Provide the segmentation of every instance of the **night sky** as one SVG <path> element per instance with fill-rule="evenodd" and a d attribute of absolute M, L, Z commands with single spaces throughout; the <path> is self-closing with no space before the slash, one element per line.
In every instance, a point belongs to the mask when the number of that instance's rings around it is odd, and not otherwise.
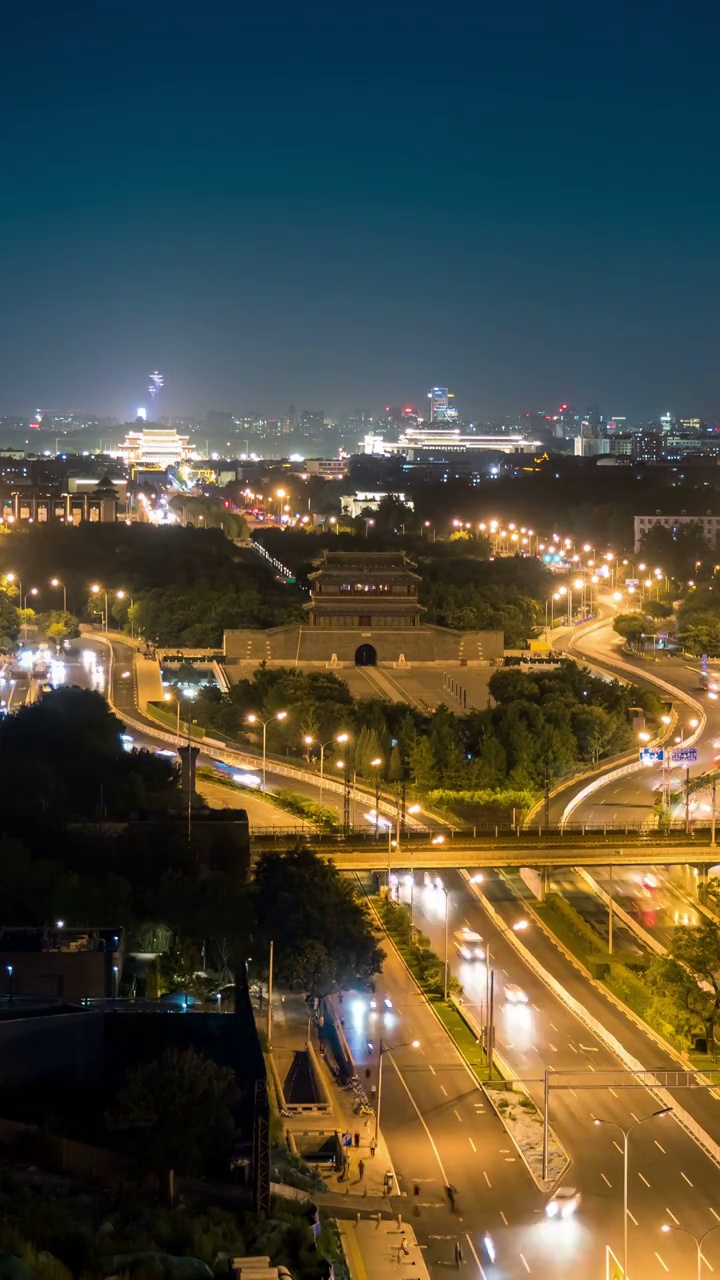
<path fill-rule="evenodd" d="M 450 385 L 462 414 L 482 418 L 568 401 L 582 409 L 597 404 L 607 415 L 720 414 L 718 367 L 720 14 L 716 5 L 688 0 L 550 3 L 295 3 L 234 0 L 36 0 L 5 0 L 0 11 L 1 247 L 0 412 L 75 409 L 130 416 L 146 399 L 147 373 L 158 366 L 166 376 L 165 411 L 322 409 L 337 414 L 421 399 L 432 383 Z"/>

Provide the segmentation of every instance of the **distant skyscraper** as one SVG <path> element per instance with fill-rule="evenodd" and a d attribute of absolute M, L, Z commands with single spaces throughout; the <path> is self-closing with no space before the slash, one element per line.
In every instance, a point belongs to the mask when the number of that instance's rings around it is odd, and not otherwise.
<path fill-rule="evenodd" d="M 147 411 L 145 407 L 138 407 L 137 411 L 136 418 L 141 419 L 145 422 L 147 419 Z"/>
<path fill-rule="evenodd" d="M 428 396 L 430 403 L 430 421 L 443 421 L 452 420 L 458 418 L 458 412 L 450 403 L 454 398 L 454 393 L 450 393 L 446 387 L 433 387 Z"/>
<path fill-rule="evenodd" d="M 153 403 L 154 403 L 164 385 L 164 376 L 162 375 L 157 370 L 150 374 L 150 380 L 148 389 Z"/>

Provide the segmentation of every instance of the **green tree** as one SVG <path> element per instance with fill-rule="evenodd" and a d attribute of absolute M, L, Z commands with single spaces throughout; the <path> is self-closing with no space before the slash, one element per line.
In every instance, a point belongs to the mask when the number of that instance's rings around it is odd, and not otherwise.
<path fill-rule="evenodd" d="M 252 900 L 255 912 L 254 953 L 266 954 L 270 939 L 274 940 L 276 976 L 281 980 L 307 985 L 312 994 L 324 994 L 333 986 L 341 988 L 367 984 L 381 966 L 384 955 L 377 942 L 367 909 L 354 885 L 339 872 L 335 866 L 307 849 L 295 849 L 284 854 L 273 852 L 261 854 L 257 864 L 252 889 Z M 308 984 L 323 983 L 320 990 Z"/>
<path fill-rule="evenodd" d="M 79 620 L 72 614 L 63 610 L 53 610 L 48 612 L 37 614 L 35 619 L 36 625 L 41 633 L 51 640 L 60 643 L 67 638 L 75 638 L 80 635 Z"/>
<path fill-rule="evenodd" d="M 647 634 L 652 634 L 652 624 L 639 613 L 617 614 L 613 621 L 613 630 L 625 639 L 630 649 L 641 654 L 645 647 L 645 638 Z"/>
<path fill-rule="evenodd" d="M 167 1176 L 170 1199 L 172 1203 L 174 1176 L 202 1176 L 210 1160 L 230 1151 L 234 1132 L 232 1108 L 240 1101 L 232 1070 L 219 1065 L 191 1049 L 167 1049 L 160 1058 L 132 1071 L 117 1098 L 115 1108 L 107 1117 L 108 1127 L 123 1136 L 142 1169 Z"/>
<path fill-rule="evenodd" d="M 677 1009 L 683 1013 L 689 1025 L 694 1018 L 695 1026 L 701 1024 L 710 1042 L 714 1041 L 720 1017 L 720 930 L 713 922 L 697 927 L 678 926 L 672 933 L 668 956 L 653 961 L 649 975 L 649 982 L 652 988 L 672 999 Z"/>
<path fill-rule="evenodd" d="M 399 745 L 396 743 L 392 748 L 387 770 L 387 776 L 389 781 L 397 783 L 402 781 L 404 773 L 403 763 Z"/>
<path fill-rule="evenodd" d="M 437 763 L 432 744 L 427 737 L 421 737 L 416 740 L 409 753 L 408 766 L 411 779 L 415 787 L 422 791 L 426 791 L 432 788 L 437 782 Z"/>

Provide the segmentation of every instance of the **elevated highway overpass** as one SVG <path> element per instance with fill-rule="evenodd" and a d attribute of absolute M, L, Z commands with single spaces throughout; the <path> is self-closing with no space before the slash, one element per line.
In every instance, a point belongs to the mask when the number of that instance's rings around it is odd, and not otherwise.
<path fill-rule="evenodd" d="M 572 841 L 553 843 L 518 841 L 493 844 L 476 842 L 456 841 L 444 845 L 408 843 L 388 851 L 387 842 L 347 844 L 333 843 L 310 836 L 306 842 L 318 853 L 332 860 L 343 870 L 382 871 L 404 869 L 440 871 L 444 868 L 506 868 L 529 867 L 539 869 L 557 867 L 692 865 L 707 869 L 720 864 L 720 848 L 698 842 L 639 842 L 625 846 L 607 841 L 578 843 Z M 287 836 L 283 840 L 252 836 L 252 846 L 254 851 L 295 843 Z"/>

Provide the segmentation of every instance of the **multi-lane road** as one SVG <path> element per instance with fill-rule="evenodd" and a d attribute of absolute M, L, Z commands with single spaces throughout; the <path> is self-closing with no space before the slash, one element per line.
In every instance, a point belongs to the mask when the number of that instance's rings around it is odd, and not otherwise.
<path fill-rule="evenodd" d="M 444 948 L 446 887 L 450 933 L 466 923 L 489 941 L 498 979 L 497 1047 L 540 1104 L 544 1068 L 551 1067 L 557 1084 L 551 1095 L 551 1121 L 573 1162 L 565 1180 L 582 1191 L 577 1217 L 568 1223 L 545 1220 L 546 1196 L 537 1191 L 510 1140 L 490 1111 L 407 974 L 391 954 L 383 973 L 383 988 L 393 999 L 392 1012 L 370 1012 L 362 1000 L 348 1006 L 346 1021 L 359 1062 L 374 1061 L 366 1046 L 384 1033 L 388 1042 L 401 1044 L 384 1076 L 383 1126 L 403 1190 L 412 1198 L 413 1183 L 421 1178 L 421 1217 L 414 1223 L 433 1277 L 445 1275 L 451 1237 L 461 1228 L 469 1234 L 488 1280 L 509 1280 L 530 1275 L 566 1280 L 604 1276 L 605 1247 L 609 1244 L 619 1258 L 622 1250 L 622 1137 L 618 1129 L 593 1125 L 596 1116 L 629 1127 L 663 1105 L 647 1088 L 624 1088 L 629 1082 L 618 1059 L 524 962 L 503 932 L 526 913 L 518 887 L 489 872 L 482 886 L 504 922 L 496 928 L 460 873 L 445 873 L 443 890 L 424 886 L 418 875 L 414 901 L 414 917 L 441 956 Z M 629 1275 L 635 1280 L 693 1276 L 690 1242 L 680 1234 L 660 1234 L 663 1222 L 701 1233 L 720 1221 L 720 1170 L 671 1115 L 639 1126 L 631 1137 L 629 1189 Z M 521 937 L 535 958 L 648 1068 L 678 1069 L 675 1060 L 583 977 L 535 924 Z M 466 998 L 481 1018 L 487 982 L 483 963 L 461 961 L 451 943 L 450 966 L 463 985 Z M 720 1139 L 720 1103 L 705 1091 L 674 1091 L 673 1098 Z M 458 1187 L 463 1223 L 447 1213 L 442 1188 L 448 1179 Z M 507 981 L 523 987 L 530 999 L 526 1007 L 507 1004 L 503 994 Z M 707 1243 L 708 1275 L 720 1269 L 720 1233 Z M 498 1253 L 495 1267 L 483 1253 L 482 1235 L 490 1231 Z M 407 1046 L 416 1036 L 424 1047 L 423 1054 Z"/>

